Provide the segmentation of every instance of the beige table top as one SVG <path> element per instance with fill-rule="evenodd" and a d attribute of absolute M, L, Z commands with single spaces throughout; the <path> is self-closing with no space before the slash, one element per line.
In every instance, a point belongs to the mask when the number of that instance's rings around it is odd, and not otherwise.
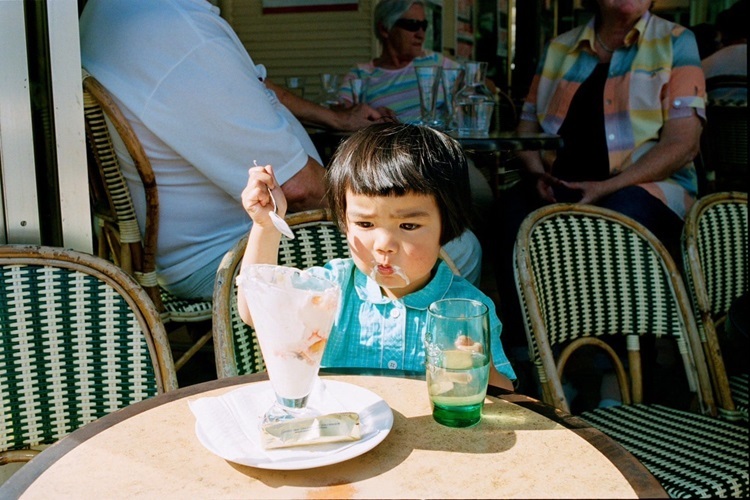
<path fill-rule="evenodd" d="M 91 423 L 44 451 L 0 487 L 0 497 L 47 498 L 187 497 L 204 498 L 521 498 L 544 497 L 627 498 L 665 496 L 664 491 L 639 462 L 607 437 L 576 418 L 559 413 L 536 400 L 513 394 L 487 398 L 481 423 L 469 429 L 450 429 L 433 421 L 423 380 L 379 376 L 323 375 L 369 389 L 384 398 L 394 412 L 394 426 L 386 439 L 371 451 L 344 462 L 308 470 L 286 471 L 259 469 L 228 462 L 205 449 L 195 436 L 195 419 L 188 406 L 188 400 L 222 393 L 265 378 L 262 374 L 215 381 L 188 387 L 139 403 Z"/>

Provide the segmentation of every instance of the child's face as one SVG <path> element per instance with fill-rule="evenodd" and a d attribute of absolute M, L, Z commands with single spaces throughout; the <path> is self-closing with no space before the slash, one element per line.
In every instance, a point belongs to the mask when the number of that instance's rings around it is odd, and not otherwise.
<path fill-rule="evenodd" d="M 410 194 L 388 197 L 357 195 L 349 191 L 346 195 L 346 213 L 347 237 L 355 263 L 361 271 L 375 280 L 389 297 L 398 298 L 424 287 L 430 280 L 432 270 L 439 256 L 441 228 L 441 217 L 435 198 L 430 195 Z"/>

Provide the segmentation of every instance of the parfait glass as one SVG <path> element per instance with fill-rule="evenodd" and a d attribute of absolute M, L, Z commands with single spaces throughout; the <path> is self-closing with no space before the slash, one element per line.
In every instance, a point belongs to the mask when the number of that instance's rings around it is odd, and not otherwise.
<path fill-rule="evenodd" d="M 275 395 L 275 402 L 265 414 L 262 425 L 299 418 L 319 415 L 316 410 L 307 406 L 307 401 L 317 378 L 324 350 L 339 307 L 340 299 L 340 286 L 328 278 L 328 271 L 322 268 L 312 268 L 302 271 L 291 267 L 262 264 L 245 266 L 236 280 L 247 301 L 261 350 Z"/>
<path fill-rule="evenodd" d="M 415 70 L 417 79 L 420 101 L 420 124 L 437 128 L 441 128 L 443 124 L 442 120 L 438 119 L 436 115 L 436 108 L 437 98 L 440 86 L 442 67 L 437 65 L 415 66 Z"/>

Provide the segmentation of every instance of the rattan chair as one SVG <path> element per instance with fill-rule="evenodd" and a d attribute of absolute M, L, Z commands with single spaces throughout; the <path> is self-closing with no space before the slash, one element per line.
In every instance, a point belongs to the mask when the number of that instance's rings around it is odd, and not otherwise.
<path fill-rule="evenodd" d="M 662 244 L 640 224 L 613 211 L 586 205 L 555 204 L 535 211 L 522 224 L 515 246 L 516 282 L 523 307 L 531 355 L 538 370 L 544 401 L 568 413 L 570 406 L 562 386 L 567 360 L 581 345 L 599 347 L 611 357 L 621 390 L 622 405 L 581 412 L 579 416 L 621 444 L 646 466 L 672 497 L 747 497 L 750 492 L 748 485 L 748 429 L 714 417 L 715 409 L 707 367 L 688 296 L 678 270 Z M 687 378 L 703 413 L 675 409 L 661 404 L 643 402 L 644 375 L 650 372 L 641 369 L 639 345 L 642 337 L 649 335 L 675 340 L 679 347 Z M 609 346 L 610 341 L 626 335 L 628 354 L 624 364 Z"/>
<path fill-rule="evenodd" d="M 683 234 L 683 257 L 686 280 L 696 314 L 698 327 L 717 393 L 721 414 L 729 420 L 748 420 L 748 374 L 733 374 L 729 382 L 716 331 L 721 331 L 731 304 L 738 298 L 748 292 L 748 216 L 747 193 L 733 192 L 724 192 L 707 195 L 696 202 L 688 213 Z"/>
<path fill-rule="evenodd" d="M 163 324 L 152 302 L 139 285 L 119 268 L 100 258 L 70 250 L 36 246 L 4 245 L 0 248 L 0 464 L 29 461 L 38 451 L 30 448 L 53 443 L 74 430 L 107 414 L 139 401 L 177 388 L 175 369 Z"/>
<path fill-rule="evenodd" d="M 266 370 L 255 332 L 241 320 L 237 308 L 237 292 L 236 281 L 247 242 L 247 237 L 243 237 L 225 256 L 218 269 L 215 285 L 213 301 L 214 349 L 218 377 L 222 378 Z M 330 210 L 321 209 L 291 214 L 285 218 L 295 234 L 295 239 L 282 238 L 278 256 L 278 264 L 303 269 L 314 266 L 321 266 L 335 258 L 348 258 L 350 253 L 346 238 L 331 219 Z M 441 249 L 441 257 L 458 276 L 459 271 L 448 255 Z"/>
<path fill-rule="evenodd" d="M 159 212 L 159 200 L 156 179 L 149 160 L 132 128 L 106 89 L 92 76 L 83 70 L 83 89 L 85 128 L 91 153 L 94 161 L 89 162 L 90 195 L 98 228 L 98 242 L 97 255 L 110 260 L 130 274 L 143 286 L 160 312 L 165 323 L 192 323 L 209 321 L 211 317 L 211 301 L 179 299 L 158 285 L 155 261 L 158 244 Z M 147 206 L 144 236 L 141 235 L 129 187 L 120 169 L 120 164 L 114 145 L 113 129 L 135 164 L 143 186 Z M 211 330 L 198 338 L 174 364 L 178 370 L 204 345 L 211 339 Z"/>

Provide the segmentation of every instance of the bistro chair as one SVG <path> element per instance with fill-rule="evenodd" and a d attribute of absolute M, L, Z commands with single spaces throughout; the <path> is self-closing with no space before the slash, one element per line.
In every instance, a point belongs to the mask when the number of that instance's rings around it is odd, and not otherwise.
<path fill-rule="evenodd" d="M 165 323 L 189 323 L 204 322 L 211 319 L 211 301 L 185 300 L 174 296 L 158 284 L 155 260 L 158 246 L 159 212 L 159 199 L 156 179 L 149 160 L 132 128 L 106 89 L 92 76 L 83 70 L 83 90 L 85 129 L 93 161 L 89 162 L 90 195 L 97 225 L 98 241 L 97 255 L 111 260 L 125 271 L 134 276 L 151 298 Z M 143 186 L 146 203 L 145 231 L 142 237 L 136 216 L 130 189 L 122 173 L 120 164 L 114 144 L 121 144 L 133 160 Z M 175 363 L 177 371 L 202 347 L 212 338 L 210 329 L 200 337 Z"/>
<path fill-rule="evenodd" d="M 747 193 L 733 192 L 721 192 L 704 196 L 696 202 L 687 215 L 683 236 L 683 257 L 687 286 L 691 296 L 701 340 L 717 393 L 721 415 L 729 420 L 748 420 L 748 379 L 747 368 L 743 374 L 734 373 L 728 380 L 717 332 L 723 332 L 722 327 L 733 302 L 748 291 L 748 216 Z"/>
<path fill-rule="evenodd" d="M 515 246 L 516 285 L 522 305 L 531 356 L 537 368 L 544 401 L 565 412 L 570 412 L 570 405 L 563 390 L 566 362 L 582 345 L 606 353 L 614 365 L 623 404 L 582 412 L 580 417 L 618 442 L 647 467 L 672 497 L 747 497 L 750 492 L 748 481 L 748 429 L 714 417 L 716 411 L 705 359 L 687 293 L 675 264 L 662 244 L 642 225 L 614 211 L 588 205 L 556 204 L 539 209 L 528 216 L 522 225 Z M 676 341 L 688 383 L 702 413 L 677 409 L 643 400 L 644 377 L 649 372 L 642 370 L 640 344 L 646 335 Z M 627 343 L 627 360 L 623 363 L 609 344 L 623 335 Z"/>
<path fill-rule="evenodd" d="M 748 192 L 748 115 L 747 100 L 709 100 L 706 107 L 707 122 L 701 137 L 701 155 L 709 185 L 707 192 L 737 191 Z"/>
<path fill-rule="evenodd" d="M 214 350 L 218 377 L 223 378 L 266 370 L 254 330 L 241 320 L 237 307 L 237 291 L 236 280 L 247 243 L 247 236 L 239 240 L 227 253 L 220 264 L 217 273 L 214 291 L 213 304 Z M 327 208 L 290 214 L 285 219 L 295 233 L 295 239 L 282 238 L 278 256 L 278 264 L 303 269 L 314 266 L 322 266 L 334 258 L 349 258 L 350 253 L 346 237 L 331 218 L 331 213 Z M 450 267 L 454 274 L 459 274 L 458 269 L 448 255 L 441 251 L 441 257 Z"/>
<path fill-rule="evenodd" d="M 66 249 L 36 246 L 4 245 L 0 247 L 0 465 L 31 460 L 39 451 L 30 448 L 53 443 L 76 429 L 105 415 L 134 403 L 177 388 L 177 382 L 172 357 L 163 323 L 150 298 L 132 278 L 113 264 L 97 257 Z"/>

